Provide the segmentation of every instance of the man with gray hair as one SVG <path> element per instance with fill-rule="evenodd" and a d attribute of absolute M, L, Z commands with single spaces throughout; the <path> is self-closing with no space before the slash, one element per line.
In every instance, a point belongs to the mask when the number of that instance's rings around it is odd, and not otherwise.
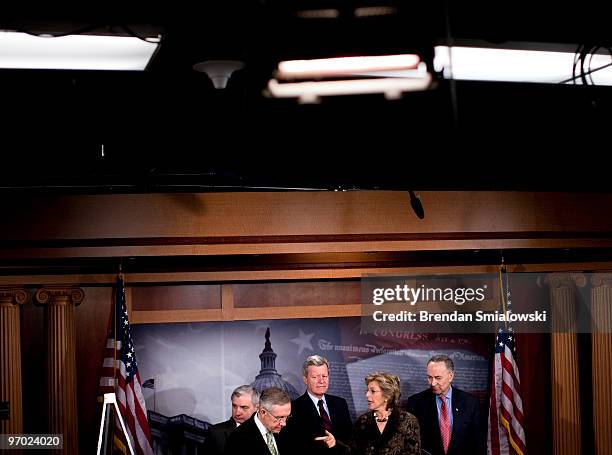
<path fill-rule="evenodd" d="M 296 452 L 291 441 L 286 432 L 281 432 L 286 425 L 291 413 L 291 399 L 285 392 L 277 388 L 273 387 L 262 391 L 257 412 L 248 420 L 231 433 L 226 443 L 225 450 L 225 455 L 242 455 L 246 454 L 253 455 L 291 455 Z"/>
<path fill-rule="evenodd" d="M 351 437 L 352 429 L 352 424 L 346 400 L 340 397 L 328 394 L 329 382 L 329 363 L 323 356 L 313 355 L 304 360 L 302 373 L 306 389 L 304 394 L 293 401 L 292 406 L 292 419 L 288 427 L 289 432 L 298 443 L 300 449 L 303 453 L 314 454 L 328 454 L 344 450 Z"/>
<path fill-rule="evenodd" d="M 224 453 L 225 444 L 227 439 L 233 430 L 250 418 L 256 410 L 259 400 L 259 393 L 249 385 L 241 385 L 234 390 L 231 395 L 232 415 L 230 419 L 212 426 L 209 430 L 206 443 L 207 449 L 206 451 L 207 455 L 220 455 Z"/>
<path fill-rule="evenodd" d="M 457 455 L 468 454 L 481 455 L 485 453 L 485 447 L 480 418 L 480 404 L 476 397 L 451 385 L 455 375 L 453 360 L 447 355 L 435 355 L 428 360 L 427 367 L 427 377 L 430 388 L 409 397 L 407 405 L 407 410 L 418 418 L 421 432 L 421 448 L 433 455 Z"/>

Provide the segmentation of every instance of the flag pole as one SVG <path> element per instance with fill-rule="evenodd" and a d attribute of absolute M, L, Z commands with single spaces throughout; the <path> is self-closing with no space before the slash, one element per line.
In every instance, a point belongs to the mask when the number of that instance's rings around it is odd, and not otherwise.
<path fill-rule="evenodd" d="M 117 333 L 117 299 L 119 290 L 118 287 L 123 285 L 124 277 L 122 269 L 122 262 L 120 261 L 118 265 L 118 272 L 116 281 L 117 285 L 114 290 L 113 306 L 114 332 L 114 350 L 113 379 L 115 394 L 117 391 L 118 384 L 117 371 L 117 350 L 118 346 Z"/>
<path fill-rule="evenodd" d="M 502 313 L 505 317 L 507 309 L 507 293 L 508 285 L 507 269 L 504 261 L 503 250 L 501 252 L 501 262 L 499 272 L 500 293 L 502 308 Z M 504 273 L 506 276 L 506 294 L 504 291 L 504 286 L 503 279 Z M 504 320 L 504 328 L 507 329 L 508 327 L 508 321 Z"/>
<path fill-rule="evenodd" d="M 117 334 L 117 295 L 118 290 L 116 285 L 113 292 L 112 310 L 113 312 L 113 343 L 114 347 L 113 352 L 114 352 L 113 361 L 113 387 L 116 394 L 117 391 L 118 382 L 117 377 L 117 349 L 118 345 Z M 116 283 L 118 284 L 121 274 L 121 263 L 119 263 L 119 272 L 117 276 Z"/>

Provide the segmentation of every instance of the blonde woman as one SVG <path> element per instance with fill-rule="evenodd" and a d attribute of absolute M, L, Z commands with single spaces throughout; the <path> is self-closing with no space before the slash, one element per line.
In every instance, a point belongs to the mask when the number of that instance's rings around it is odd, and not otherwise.
<path fill-rule="evenodd" d="M 421 455 L 419 425 L 415 416 L 399 409 L 400 389 L 400 382 L 398 376 L 385 372 L 377 372 L 365 376 L 365 383 L 367 387 L 366 396 L 368 403 L 368 411 L 359 417 L 355 423 L 353 439 L 351 446 L 351 453 L 357 455 Z"/>

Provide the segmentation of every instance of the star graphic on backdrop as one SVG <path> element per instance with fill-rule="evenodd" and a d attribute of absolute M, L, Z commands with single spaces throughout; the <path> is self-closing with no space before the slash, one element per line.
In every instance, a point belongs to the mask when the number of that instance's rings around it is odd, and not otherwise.
<path fill-rule="evenodd" d="M 299 347 L 298 354 L 301 354 L 303 350 L 307 348 L 313 351 L 313 346 L 312 348 L 311 340 L 314 335 L 314 333 L 305 334 L 300 328 L 298 337 L 291 339 L 290 341 L 295 344 Z"/>

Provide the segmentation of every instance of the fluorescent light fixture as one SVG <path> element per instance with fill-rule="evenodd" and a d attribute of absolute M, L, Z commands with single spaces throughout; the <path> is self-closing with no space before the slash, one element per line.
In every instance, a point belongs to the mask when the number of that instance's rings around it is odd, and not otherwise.
<path fill-rule="evenodd" d="M 398 99 L 406 92 L 425 90 L 430 87 L 432 79 L 424 62 L 421 62 L 418 55 L 410 54 L 396 55 L 348 57 L 310 60 L 281 61 L 275 74 L 277 78 L 269 81 L 266 95 L 278 98 L 297 98 L 299 103 L 318 103 L 323 96 L 357 95 L 366 94 L 383 94 L 388 99 Z M 307 79 L 311 80 L 296 82 L 278 82 L 286 80 Z M 319 79 L 347 77 L 347 80 L 321 80 Z"/>
<path fill-rule="evenodd" d="M 403 54 L 401 55 L 365 56 L 321 59 L 284 61 L 279 63 L 276 75 L 277 79 L 290 79 L 319 78 L 341 76 L 348 76 L 360 73 L 366 73 L 380 71 L 396 71 L 416 69 L 420 62 L 419 56 L 412 54 Z"/>
<path fill-rule="evenodd" d="M 340 14 L 339 10 L 335 9 L 316 9 L 312 10 L 304 10 L 296 12 L 296 16 L 302 19 L 334 19 L 338 18 Z"/>
<path fill-rule="evenodd" d="M 575 56 L 574 52 L 552 52 L 548 51 L 469 47 L 458 47 L 437 46 L 435 49 L 434 70 L 443 72 L 443 76 L 448 79 L 467 80 L 521 82 L 544 83 L 558 83 L 565 82 L 571 84 L 572 72 Z M 598 85 L 612 85 L 612 66 L 591 73 L 587 78 L 592 78 L 593 84 Z M 612 59 L 611 55 L 595 54 L 586 58 L 591 70 L 611 64 Z M 581 84 L 579 77 L 574 83 Z"/>
<path fill-rule="evenodd" d="M 268 91 L 271 96 L 278 98 L 297 98 L 300 103 L 317 103 L 322 96 L 354 95 L 383 93 L 387 99 L 399 99 L 404 92 L 427 90 L 431 82 L 431 76 L 427 74 L 419 78 L 385 78 L 363 79 L 312 82 L 280 83 L 276 80 L 270 80 L 268 84 Z"/>
<path fill-rule="evenodd" d="M 0 68 L 102 70 L 127 70 L 136 71 L 145 69 L 158 46 L 159 42 L 150 42 L 134 37 L 86 35 L 71 35 L 59 37 L 48 37 L 34 36 L 24 33 L 16 32 L 0 31 Z"/>
<path fill-rule="evenodd" d="M 333 58 L 309 60 L 291 60 L 279 63 L 275 74 L 276 78 L 268 82 L 267 95 L 277 98 L 297 98 L 299 103 L 317 103 L 324 96 L 359 95 L 382 93 L 387 99 L 398 99 L 406 92 L 425 90 L 431 85 L 431 75 L 427 71 L 427 65 L 415 54 L 402 54 L 400 55 L 385 55 Z M 319 79 L 347 77 L 347 80 L 321 80 Z M 303 79 L 299 82 L 279 82 L 279 80 L 295 80 Z"/>
<path fill-rule="evenodd" d="M 398 7 L 386 6 L 376 6 L 374 7 L 359 7 L 355 9 L 354 13 L 355 17 L 359 18 L 363 17 L 382 16 L 392 15 L 400 13 Z"/>

